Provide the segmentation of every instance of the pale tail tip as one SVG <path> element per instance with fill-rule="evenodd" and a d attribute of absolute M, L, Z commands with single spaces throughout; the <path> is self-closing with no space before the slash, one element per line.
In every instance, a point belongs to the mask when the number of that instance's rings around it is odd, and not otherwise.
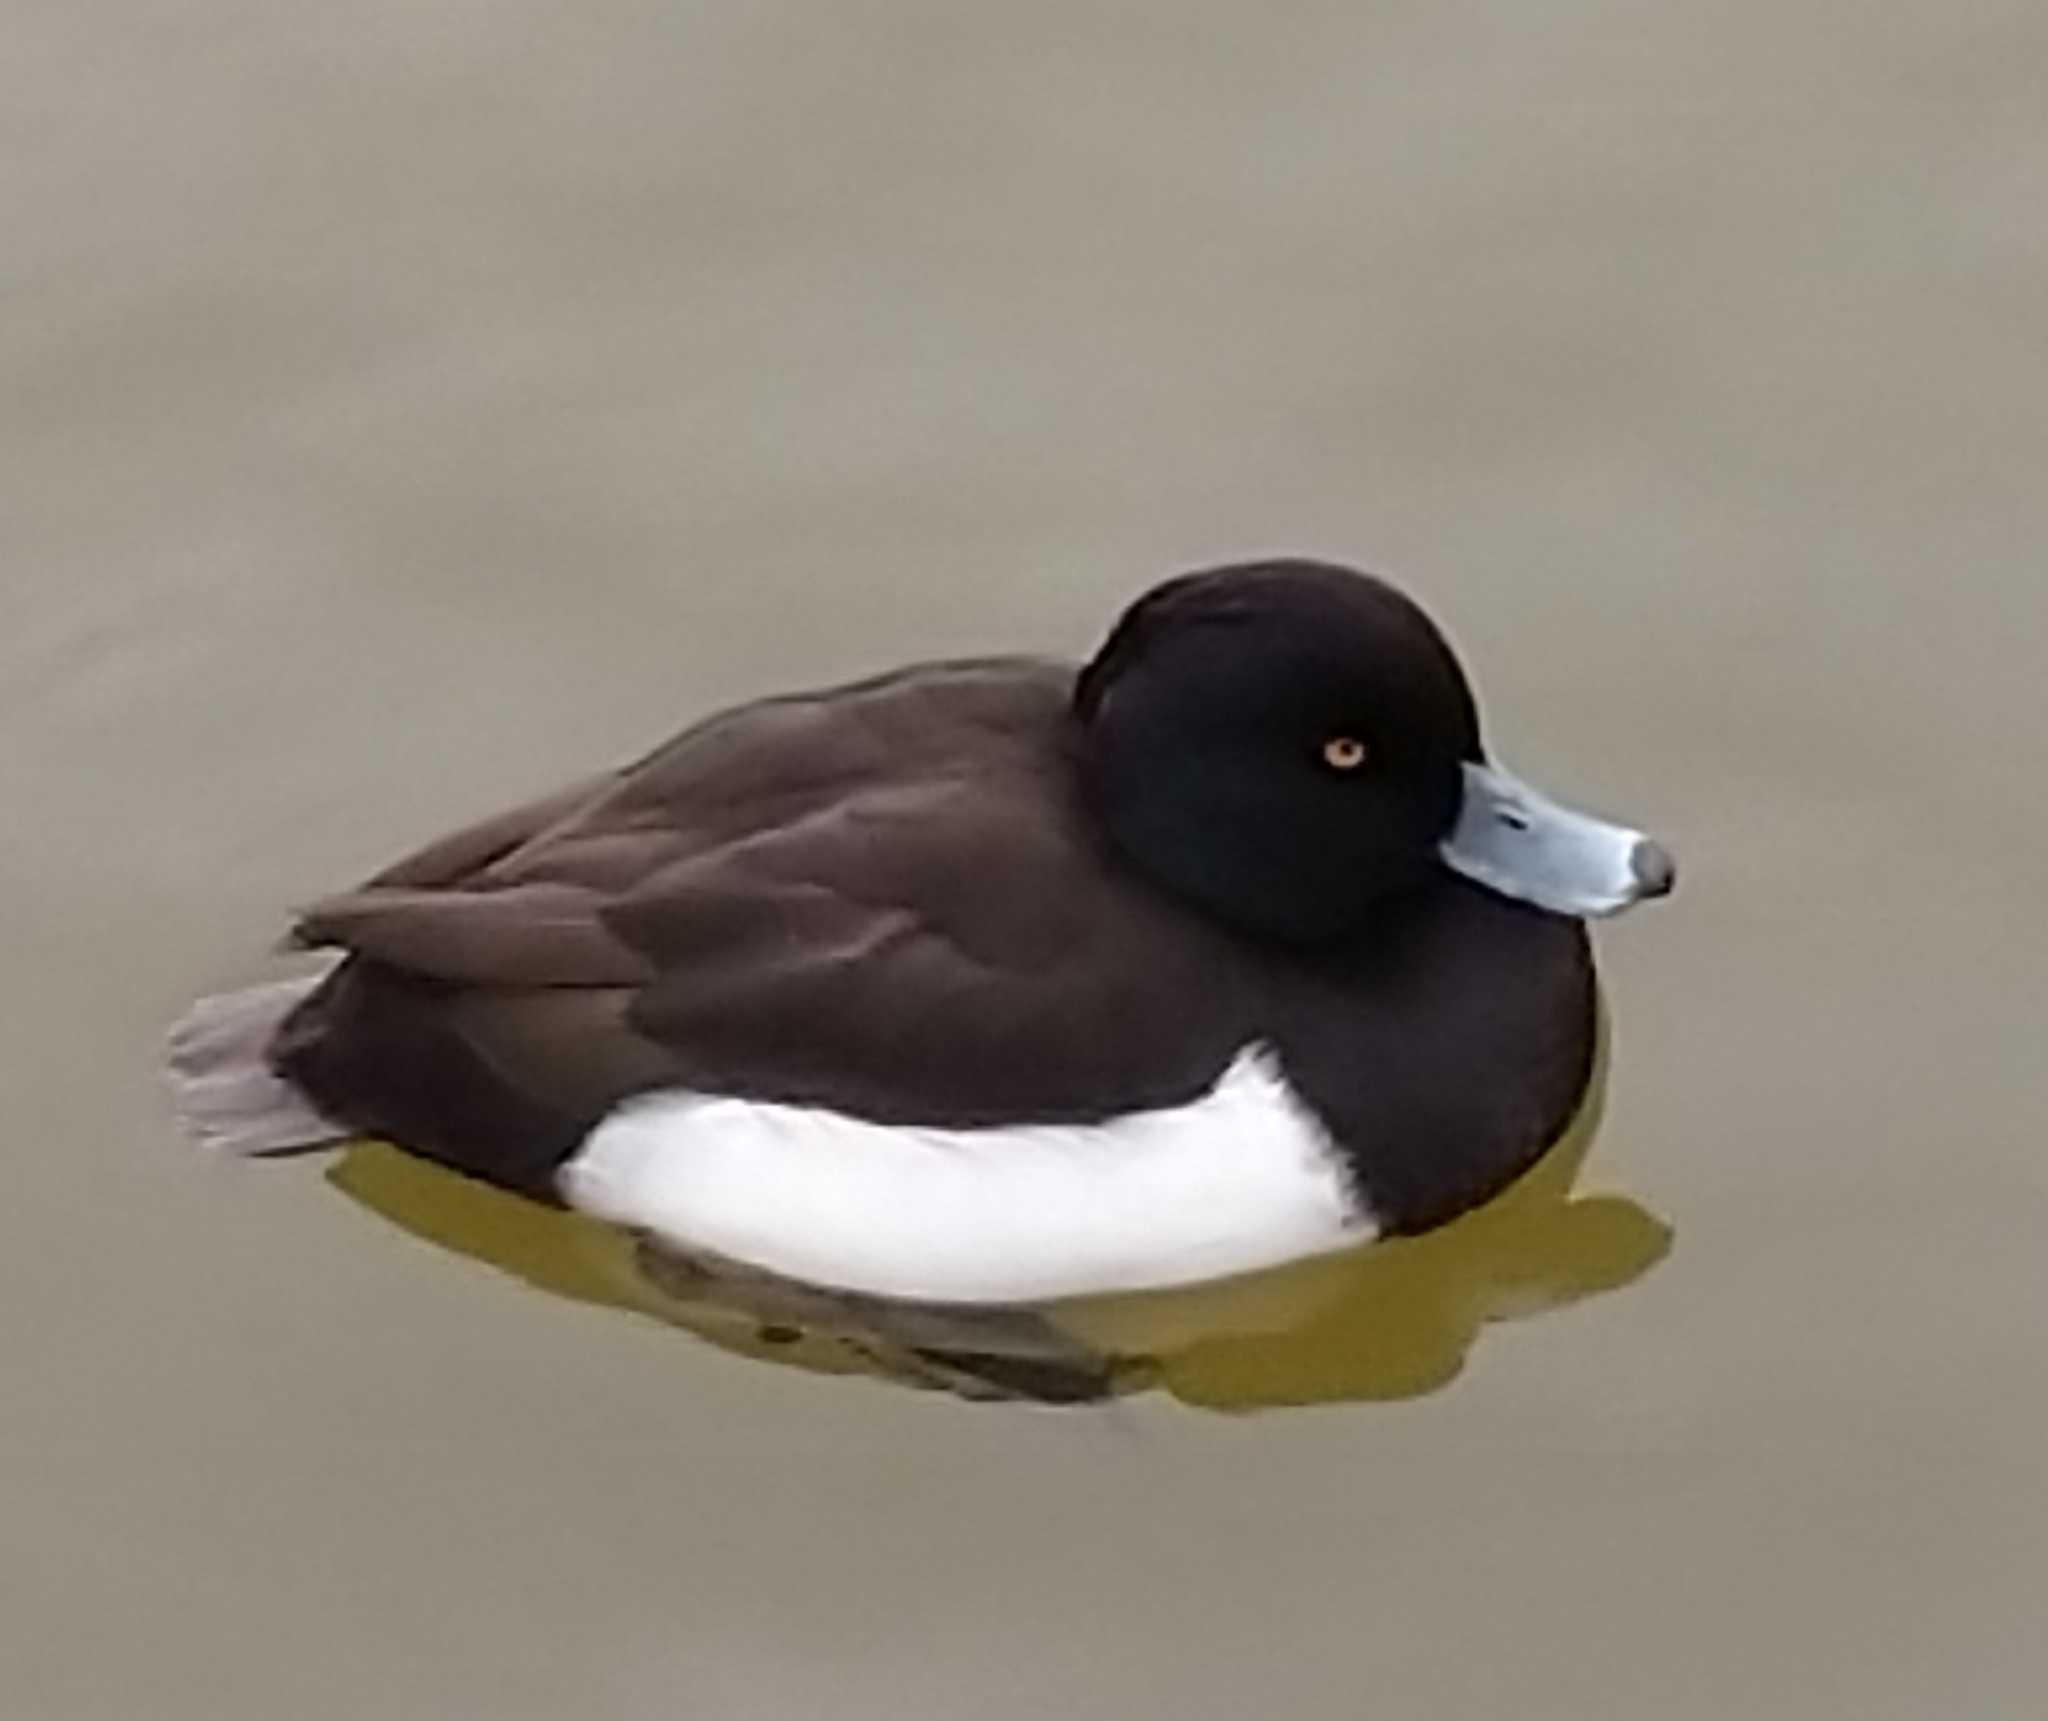
<path fill-rule="evenodd" d="M 269 1068 L 264 1054 L 279 1024 L 321 978 L 318 974 L 199 999 L 169 1033 L 164 1074 L 177 1120 L 186 1137 L 203 1151 L 242 1158 L 311 1151 L 347 1139 L 350 1133 L 320 1113 L 300 1093 Z"/>

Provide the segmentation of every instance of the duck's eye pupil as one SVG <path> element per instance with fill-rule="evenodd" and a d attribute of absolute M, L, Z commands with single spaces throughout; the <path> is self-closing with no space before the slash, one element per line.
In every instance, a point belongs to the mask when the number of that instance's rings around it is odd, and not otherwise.
<path fill-rule="evenodd" d="M 1367 749 L 1363 742 L 1352 736 L 1337 736 L 1326 741 L 1322 749 L 1323 760 L 1331 769 L 1342 772 L 1354 771 L 1366 763 Z"/>

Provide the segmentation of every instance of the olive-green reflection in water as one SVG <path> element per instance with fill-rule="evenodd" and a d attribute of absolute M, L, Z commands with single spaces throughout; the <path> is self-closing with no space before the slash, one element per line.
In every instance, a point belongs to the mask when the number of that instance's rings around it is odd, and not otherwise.
<path fill-rule="evenodd" d="M 1634 1201 L 1616 1195 L 1574 1196 L 1573 1187 L 1599 1124 L 1605 1059 L 1573 1129 L 1532 1170 L 1494 1201 L 1439 1230 L 1193 1289 L 1071 1301 L 1035 1309 L 966 1310 L 849 1299 L 751 1273 L 730 1264 L 677 1260 L 621 1229 L 493 1189 L 376 1142 L 353 1143 L 328 1172 L 330 1181 L 353 1199 L 420 1238 L 484 1261 L 554 1294 L 652 1315 L 739 1354 L 824 1373 L 858 1374 L 980 1398 L 1088 1399 L 1158 1388 L 1193 1406 L 1226 1411 L 1416 1396 L 1451 1381 L 1486 1323 L 1519 1319 L 1634 1281 L 1669 1249 L 1670 1229 Z"/>

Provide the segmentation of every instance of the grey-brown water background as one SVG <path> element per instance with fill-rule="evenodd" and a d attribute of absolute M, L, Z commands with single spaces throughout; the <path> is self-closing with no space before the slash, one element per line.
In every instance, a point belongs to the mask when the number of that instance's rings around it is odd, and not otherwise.
<path fill-rule="evenodd" d="M 948 5 L 352 0 L 339 4 L 0 5 L 0 978 L 7 1129 L 0 1220 L 0 1707 L 10 1718 L 722 1716 L 2035 1716 L 2048 1678 L 2042 922 L 2048 399 L 2048 18 L 2035 4 Z M 157 1033 L 189 993 L 239 973 L 300 899 L 461 818 L 639 748 L 717 702 L 932 654 L 1015 646 L 1081 651 L 1134 588 L 1188 563 L 1283 546 L 1395 570 L 1445 619 L 1474 665 L 1501 753 L 1544 781 L 1667 834 L 1687 867 L 1679 898 L 1602 932 L 1617 1025 L 1610 1121 L 1588 1174 L 1671 1217 L 1676 1252 L 1633 1289 L 1492 1335 L 1449 1390 L 1417 1401 L 1230 1420 L 1147 1403 L 1107 1421 L 978 1408 L 743 1364 L 650 1324 L 554 1301 L 368 1222 L 308 1170 L 205 1167 L 174 1146 L 153 1086 Z"/>

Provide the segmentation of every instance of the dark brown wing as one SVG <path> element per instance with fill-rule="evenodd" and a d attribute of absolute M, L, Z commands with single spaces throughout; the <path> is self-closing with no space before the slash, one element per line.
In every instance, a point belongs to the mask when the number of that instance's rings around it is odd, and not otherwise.
<path fill-rule="evenodd" d="M 820 1104 L 878 1119 L 946 1123 L 1078 1119 L 1189 1097 L 1213 1080 L 1248 1033 L 1252 1006 L 1233 946 L 1148 892 L 1126 885 L 1077 805 L 1066 751 L 1070 669 L 1015 661 L 930 667 L 828 694 L 767 702 L 712 719 L 611 780 L 455 837 L 306 915 L 300 936 L 356 955 L 279 1039 L 278 1064 L 330 1113 L 497 1181 L 533 1189 L 620 1097 L 660 1085 Z"/>
<path fill-rule="evenodd" d="M 802 821 L 677 862 L 606 911 L 606 924 L 652 963 L 658 977 L 635 994 L 628 1020 L 670 1054 L 688 1086 L 822 1105 L 885 1121 L 963 1124 L 1087 1119 L 1191 1097 L 1214 1080 L 1249 1033 L 1252 1004 L 1232 949 L 1170 907 L 1124 885 L 1049 772 L 994 767 L 973 778 L 902 784 L 848 797 Z"/>
<path fill-rule="evenodd" d="M 1069 674 L 1053 665 L 1006 660 L 927 667 L 824 693 L 758 702 L 699 724 L 631 767 L 582 782 L 439 839 L 347 892 L 316 902 L 300 914 L 293 937 L 304 946 L 336 946 L 414 976 L 485 986 L 537 987 L 632 984 L 649 978 L 645 965 L 604 928 L 603 909 L 678 862 L 808 819 L 864 789 L 978 770 L 978 755 L 1015 752 L 1056 722 Z"/>
<path fill-rule="evenodd" d="M 618 789 L 622 774 L 609 772 L 458 830 L 388 867 L 355 889 L 317 902 L 300 914 L 292 938 L 302 946 L 335 946 L 411 975 L 485 986 L 622 985 L 647 978 L 643 965 L 602 931 L 597 893 L 577 882 L 510 882 L 500 870 L 524 853 L 546 854 Z"/>

